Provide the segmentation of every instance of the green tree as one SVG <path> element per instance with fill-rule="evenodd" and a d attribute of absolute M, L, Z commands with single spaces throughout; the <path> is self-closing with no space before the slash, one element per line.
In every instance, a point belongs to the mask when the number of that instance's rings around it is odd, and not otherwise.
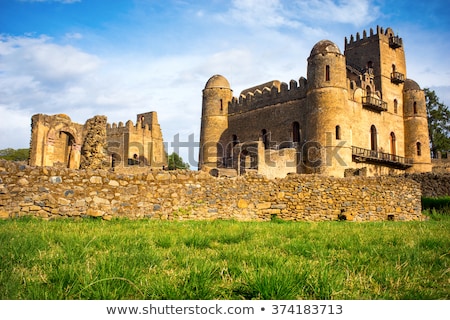
<path fill-rule="evenodd" d="M 4 149 L 0 150 L 0 158 L 2 159 L 14 161 L 24 161 L 28 160 L 29 156 L 29 149 L 18 149 L 6 148 L 8 149 Z"/>
<path fill-rule="evenodd" d="M 184 169 L 189 169 L 190 167 L 188 163 L 183 162 L 183 159 L 177 153 L 173 152 L 172 154 L 168 156 L 168 168 L 169 170 Z"/>
<path fill-rule="evenodd" d="M 440 102 L 434 90 L 431 90 L 427 88 L 424 88 L 426 103 L 428 123 L 430 142 L 430 146 L 432 157 L 436 158 L 438 152 L 446 152 L 450 151 L 450 112 L 449 108 Z"/>

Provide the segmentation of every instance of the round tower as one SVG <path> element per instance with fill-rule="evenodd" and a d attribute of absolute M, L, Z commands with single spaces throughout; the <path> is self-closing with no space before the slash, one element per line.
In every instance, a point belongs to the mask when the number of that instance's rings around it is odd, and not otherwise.
<path fill-rule="evenodd" d="M 403 90 L 405 143 L 405 157 L 412 159 L 413 165 L 407 172 L 429 172 L 432 170 L 431 161 L 431 156 L 429 142 L 429 136 L 425 96 L 424 92 L 416 82 L 410 79 L 406 79 Z"/>
<path fill-rule="evenodd" d="M 199 161 L 199 170 L 205 170 L 220 167 L 222 163 L 224 155 L 225 147 L 220 144 L 220 140 L 223 133 L 228 127 L 228 106 L 232 99 L 232 91 L 229 83 L 227 79 L 220 75 L 214 75 L 207 82 L 203 91 L 202 113 L 201 122 L 200 144 Z"/>
<path fill-rule="evenodd" d="M 351 143 L 351 127 L 348 104 L 346 66 L 346 60 L 335 43 L 328 40 L 322 40 L 314 46 L 308 59 L 307 78 L 307 113 L 305 126 L 306 130 L 306 140 L 314 142 L 303 153 L 306 172 L 314 172 L 337 176 L 344 176 L 344 171 L 352 162 Z M 317 151 L 320 150 L 320 159 Z"/>

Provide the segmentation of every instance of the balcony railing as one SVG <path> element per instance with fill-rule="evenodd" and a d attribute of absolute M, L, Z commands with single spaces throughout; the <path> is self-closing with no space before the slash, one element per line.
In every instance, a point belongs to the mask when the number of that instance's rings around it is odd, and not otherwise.
<path fill-rule="evenodd" d="M 397 36 L 391 36 L 389 39 L 389 46 L 394 49 L 397 48 L 402 47 L 402 38 L 401 38 Z"/>
<path fill-rule="evenodd" d="M 361 148 L 360 147 L 352 146 L 352 155 L 353 161 L 358 162 L 364 162 L 382 165 L 399 169 L 407 169 L 413 165 L 412 159 L 396 155 L 378 151 Z"/>
<path fill-rule="evenodd" d="M 396 84 L 403 83 L 405 80 L 405 75 L 399 72 L 392 72 L 391 75 L 391 82 Z"/>
<path fill-rule="evenodd" d="M 362 106 L 373 111 L 379 112 L 386 111 L 387 111 L 387 103 L 375 97 L 371 96 L 363 96 L 362 99 Z"/>

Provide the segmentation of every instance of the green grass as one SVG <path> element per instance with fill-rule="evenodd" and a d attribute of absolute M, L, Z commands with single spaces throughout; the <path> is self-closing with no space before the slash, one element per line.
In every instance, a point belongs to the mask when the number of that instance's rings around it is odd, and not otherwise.
<path fill-rule="evenodd" d="M 450 218 L 447 214 L 421 222 L 377 222 L 372 223 L 326 222 L 313 223 L 301 222 L 267 223 L 224 221 L 193 221 L 177 222 L 142 220 L 114 220 L 109 222 L 98 220 L 67 220 L 45 221 L 34 219 L 24 219 L 0 221 L 0 299 L 401 299 L 450 299 Z"/>

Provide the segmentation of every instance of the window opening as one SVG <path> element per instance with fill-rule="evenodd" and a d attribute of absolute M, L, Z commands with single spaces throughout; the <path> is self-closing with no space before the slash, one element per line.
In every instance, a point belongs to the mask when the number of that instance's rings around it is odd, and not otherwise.
<path fill-rule="evenodd" d="M 394 132 L 391 132 L 390 135 L 390 152 L 391 154 L 396 155 L 396 137 Z"/>
<path fill-rule="evenodd" d="M 269 147 L 269 143 L 268 134 L 266 129 L 264 129 L 260 132 L 262 133 L 262 138 L 263 144 L 265 149 L 268 149 Z"/>
<path fill-rule="evenodd" d="M 377 151 L 377 131 L 375 126 L 373 125 L 372 125 L 370 130 L 371 134 L 371 150 L 375 152 Z"/>
<path fill-rule="evenodd" d="M 300 141 L 300 127 L 298 122 L 293 122 L 292 128 L 293 132 L 292 138 L 294 143 L 299 143 Z"/>
<path fill-rule="evenodd" d="M 340 140 L 341 138 L 341 129 L 339 125 L 337 125 L 335 129 L 335 132 L 336 140 Z"/>

